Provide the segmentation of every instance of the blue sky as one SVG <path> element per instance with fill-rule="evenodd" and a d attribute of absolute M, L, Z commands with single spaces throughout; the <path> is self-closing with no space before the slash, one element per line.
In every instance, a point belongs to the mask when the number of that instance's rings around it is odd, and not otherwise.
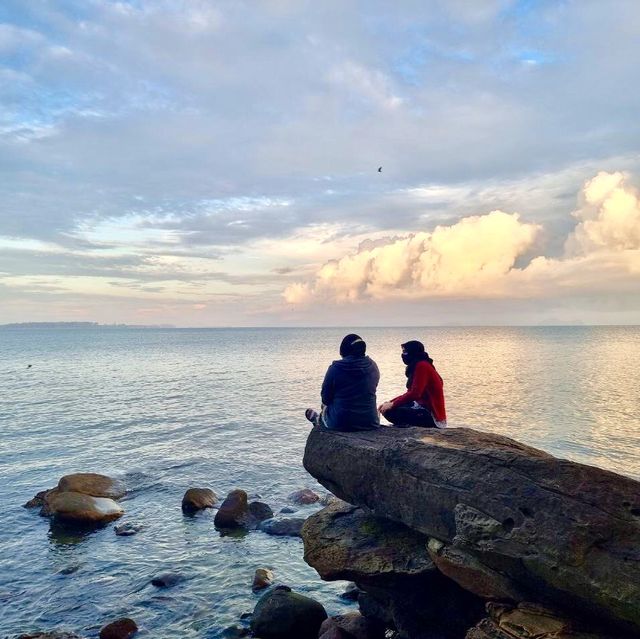
<path fill-rule="evenodd" d="M 434 0 L 419 2 L 227 2 L 165 0 L 121 2 L 103 0 L 11 2 L 0 5 L 0 321 L 87 320 L 188 325 L 599 323 L 640 323 L 637 187 L 640 174 L 637 62 L 640 52 L 640 6 L 636 1 Z"/>

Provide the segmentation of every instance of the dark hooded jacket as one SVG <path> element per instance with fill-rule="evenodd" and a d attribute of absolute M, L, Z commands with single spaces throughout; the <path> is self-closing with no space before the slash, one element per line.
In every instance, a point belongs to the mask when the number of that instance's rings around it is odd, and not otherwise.
<path fill-rule="evenodd" d="M 376 401 L 376 391 L 380 376 L 378 368 L 375 362 L 367 356 L 347 356 L 335 361 L 328 368 L 323 383 L 321 393 L 322 402 L 326 407 L 323 417 L 327 429 L 345 431 L 368 430 L 379 427 L 379 420 Z"/>

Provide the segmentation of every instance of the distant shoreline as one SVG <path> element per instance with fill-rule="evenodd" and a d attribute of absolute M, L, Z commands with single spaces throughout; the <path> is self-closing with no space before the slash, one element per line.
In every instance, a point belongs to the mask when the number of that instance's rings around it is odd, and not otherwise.
<path fill-rule="evenodd" d="M 406 329 L 419 330 L 442 329 L 490 329 L 529 328 L 535 329 L 556 328 L 630 328 L 639 327 L 639 324 L 531 324 L 487 324 L 465 325 L 461 324 L 389 326 L 382 325 L 360 326 L 303 326 L 299 325 L 271 326 L 179 326 L 167 324 L 103 324 L 96 322 L 24 322 L 0 324 L 0 330 L 46 329 L 81 330 L 95 329 L 106 330 L 131 329 L 219 330 L 307 330 L 314 329 L 323 330 L 340 329 L 345 330 L 355 328 L 359 330 L 382 329 Z"/>

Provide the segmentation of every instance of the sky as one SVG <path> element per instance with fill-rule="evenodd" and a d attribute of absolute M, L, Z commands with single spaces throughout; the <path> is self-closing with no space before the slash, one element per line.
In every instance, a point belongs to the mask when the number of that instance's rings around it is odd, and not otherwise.
<path fill-rule="evenodd" d="M 231 0 L 4 0 L 0 5 L 0 322 L 55 321 L 213 326 L 640 324 L 640 2 L 634 0 L 406 0 L 399 2 L 332 0 Z"/>

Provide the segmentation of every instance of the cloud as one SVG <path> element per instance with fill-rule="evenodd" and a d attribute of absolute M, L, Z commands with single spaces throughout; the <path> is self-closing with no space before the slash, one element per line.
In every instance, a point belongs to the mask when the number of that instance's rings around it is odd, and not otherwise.
<path fill-rule="evenodd" d="M 518 214 L 496 211 L 483 215 L 466 217 L 449 226 L 438 226 L 433 230 L 390 239 L 384 243 L 364 244 L 355 252 L 325 263 L 310 282 L 297 282 L 288 286 L 282 295 L 288 304 L 305 304 L 318 299 L 337 302 L 386 299 L 541 297 L 568 291 L 637 288 L 640 283 L 640 205 L 637 190 L 626 183 L 624 174 L 601 172 L 585 184 L 581 196 L 581 206 L 572 214 L 579 222 L 566 241 L 564 255 L 559 258 L 530 257 L 524 265 L 518 265 L 535 247 L 542 230 L 541 225 L 523 222 Z"/>

